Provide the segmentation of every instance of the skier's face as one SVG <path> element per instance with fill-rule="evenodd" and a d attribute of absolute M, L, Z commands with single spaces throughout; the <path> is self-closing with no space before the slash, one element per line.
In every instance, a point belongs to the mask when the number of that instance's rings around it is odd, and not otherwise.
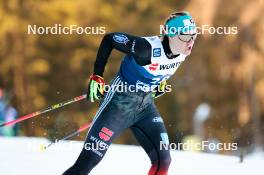
<path fill-rule="evenodd" d="M 193 33 L 183 34 L 177 35 L 173 37 L 169 37 L 169 42 L 170 48 L 172 52 L 174 55 L 179 54 L 190 55 L 193 45 L 197 35 L 194 31 Z"/>

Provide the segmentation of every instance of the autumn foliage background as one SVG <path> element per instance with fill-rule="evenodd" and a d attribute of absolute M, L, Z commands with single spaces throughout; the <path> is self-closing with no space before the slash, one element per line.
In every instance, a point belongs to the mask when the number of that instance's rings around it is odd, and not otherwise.
<path fill-rule="evenodd" d="M 49 26 L 60 24 L 67 26 L 74 24 L 81 26 L 105 26 L 107 32 L 119 31 L 141 36 L 159 35 L 159 27 L 171 12 L 183 10 L 190 11 L 198 26 L 206 24 L 212 26 L 238 26 L 238 35 L 212 35 L 206 34 L 198 36 L 192 53 L 169 82 L 173 86 L 173 91 L 160 98 L 156 102 L 166 124 L 171 142 L 180 141 L 185 135 L 193 134 L 193 117 L 198 105 L 205 102 L 211 106 L 210 118 L 206 120 L 204 127 L 205 132 L 204 139 L 211 137 L 216 138 L 222 142 L 237 142 L 240 148 L 245 148 L 249 151 L 256 146 L 263 146 L 264 124 L 264 30 L 264 0 L 258 0 L 169 0 L 165 1 L 159 0 L 154 1 L 146 0 L 135 1 L 129 0 L 27 0 L 0 0 L 0 85 L 6 89 L 12 97 L 11 104 L 17 108 L 21 116 L 82 94 L 86 92 L 89 76 L 93 71 L 93 65 L 99 45 L 103 35 L 39 35 L 27 34 L 28 25 Z M 39 136 L 53 139 L 60 138 L 75 130 L 80 126 L 91 121 L 98 107 L 98 103 L 94 104 L 84 101 L 23 122 L 19 126 L 19 134 L 23 136 Z M 123 54 L 113 51 L 105 72 L 105 79 L 108 84 L 118 70 Z M 114 142 L 132 144 L 136 142 L 131 133 L 127 131 Z M 85 132 L 74 139 L 84 140 Z"/>

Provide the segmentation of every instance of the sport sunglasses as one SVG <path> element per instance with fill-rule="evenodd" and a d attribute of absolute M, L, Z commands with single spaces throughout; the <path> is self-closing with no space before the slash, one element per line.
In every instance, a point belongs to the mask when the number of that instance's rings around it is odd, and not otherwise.
<path fill-rule="evenodd" d="M 196 39 L 197 35 L 197 33 L 191 34 L 186 34 L 180 33 L 182 34 L 177 35 L 180 40 L 184 42 L 189 42 L 193 40 L 194 41 Z"/>

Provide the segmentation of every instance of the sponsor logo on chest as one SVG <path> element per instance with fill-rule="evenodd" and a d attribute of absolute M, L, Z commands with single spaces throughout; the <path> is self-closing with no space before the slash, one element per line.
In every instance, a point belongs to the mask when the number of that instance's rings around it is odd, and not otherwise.
<path fill-rule="evenodd" d="M 175 69 L 179 67 L 181 65 L 182 61 L 178 62 L 170 63 L 166 64 L 152 63 L 152 64 L 148 66 L 148 68 L 150 71 L 163 70 Z"/>
<path fill-rule="evenodd" d="M 178 68 L 182 62 L 177 62 L 173 63 L 165 64 L 160 64 L 160 65 L 159 69 L 162 70 L 166 70 L 171 69 Z"/>
<path fill-rule="evenodd" d="M 152 63 L 152 64 L 148 66 L 148 67 L 150 71 L 154 71 L 157 70 L 157 69 L 159 65 L 159 63 Z"/>

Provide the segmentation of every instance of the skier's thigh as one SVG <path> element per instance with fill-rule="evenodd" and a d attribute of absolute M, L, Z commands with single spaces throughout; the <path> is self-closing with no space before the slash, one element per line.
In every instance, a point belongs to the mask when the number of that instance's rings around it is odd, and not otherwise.
<path fill-rule="evenodd" d="M 167 132 L 162 119 L 160 116 L 152 116 L 154 117 L 149 117 L 145 119 L 138 122 L 131 127 L 131 129 L 136 138 L 139 143 L 144 149 L 147 153 L 151 152 L 154 148 L 156 152 L 160 152 L 162 151 L 160 148 L 161 144 L 163 143 L 167 143 L 169 142 Z"/>
<path fill-rule="evenodd" d="M 98 117 L 95 117 L 90 129 L 88 132 L 85 142 L 85 148 L 89 148 L 91 146 L 97 146 L 96 148 L 101 145 L 101 147 L 103 147 L 107 149 L 108 147 L 111 143 L 126 127 L 126 121 L 124 116 L 123 116 L 121 111 L 109 104 L 102 111 Z"/>

